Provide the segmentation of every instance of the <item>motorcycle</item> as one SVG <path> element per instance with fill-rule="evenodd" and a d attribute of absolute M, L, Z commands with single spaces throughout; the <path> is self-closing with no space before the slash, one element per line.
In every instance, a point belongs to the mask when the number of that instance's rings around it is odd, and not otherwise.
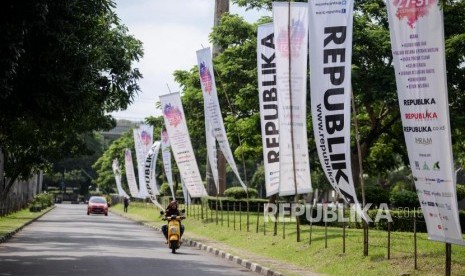
<path fill-rule="evenodd" d="M 175 251 L 180 248 L 182 242 L 181 241 L 181 220 L 185 219 L 184 213 L 183 209 L 180 216 L 174 215 L 167 217 L 162 218 L 162 220 L 167 221 L 168 239 L 168 245 L 170 249 L 171 249 L 173 254 L 177 252 Z M 162 216 L 164 213 L 162 210 L 160 213 Z"/>

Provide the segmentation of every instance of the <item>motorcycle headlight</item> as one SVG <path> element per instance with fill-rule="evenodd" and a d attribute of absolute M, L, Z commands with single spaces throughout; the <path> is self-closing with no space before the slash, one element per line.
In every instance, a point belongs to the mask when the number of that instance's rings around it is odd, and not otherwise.
<path fill-rule="evenodd" d="M 173 227 L 173 228 L 170 229 L 171 233 L 173 234 L 177 234 L 178 229 Z"/>

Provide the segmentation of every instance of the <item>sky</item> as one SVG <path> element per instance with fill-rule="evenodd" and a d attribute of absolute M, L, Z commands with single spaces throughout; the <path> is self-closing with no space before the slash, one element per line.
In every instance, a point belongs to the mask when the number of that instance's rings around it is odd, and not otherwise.
<path fill-rule="evenodd" d="M 145 117 L 161 115 L 161 110 L 156 110 L 155 103 L 159 101 L 159 96 L 180 90 L 179 84 L 174 81 L 173 72 L 177 70 L 190 70 L 197 62 L 196 51 L 204 47 L 211 47 L 208 36 L 213 26 L 214 8 L 214 0 L 172 0 L 168 1 L 154 0 L 116 0 L 116 12 L 122 23 L 128 27 L 130 34 L 143 42 L 144 57 L 133 66 L 139 69 L 144 77 L 139 82 L 141 90 L 132 103 L 125 111 L 114 112 L 110 114 L 117 119 L 125 119 L 133 121 L 142 121 Z M 246 11 L 230 3 L 230 12 L 241 15 L 249 22 L 256 22 L 260 16 L 271 16 L 271 12 L 264 10 L 259 11 L 255 10 Z"/>

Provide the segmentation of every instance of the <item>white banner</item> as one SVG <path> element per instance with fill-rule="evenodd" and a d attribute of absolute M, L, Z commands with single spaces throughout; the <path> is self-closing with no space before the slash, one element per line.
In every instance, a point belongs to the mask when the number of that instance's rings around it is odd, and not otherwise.
<path fill-rule="evenodd" d="M 308 8 L 307 3 L 283 2 L 273 2 L 274 40 L 276 48 L 276 82 L 278 93 L 279 142 L 280 183 L 278 195 L 282 196 L 312 192 L 310 173 L 310 165 L 309 161 L 306 120 L 306 99 L 308 36 Z"/>
<path fill-rule="evenodd" d="M 135 147 L 139 180 L 139 198 L 145 198 L 149 196 L 146 187 L 144 178 L 144 174 L 145 158 L 152 145 L 153 127 L 148 125 L 141 124 L 138 129 L 134 129 L 133 131 Z"/>
<path fill-rule="evenodd" d="M 139 197 L 139 192 L 136 181 L 133 164 L 132 155 L 131 150 L 127 148 L 125 150 L 125 168 L 127 181 L 131 196 L 135 198 Z"/>
<path fill-rule="evenodd" d="M 212 174 L 212 175 L 216 188 L 217 193 L 219 190 L 218 167 L 217 164 L 218 164 L 217 160 L 217 153 L 216 142 L 213 130 L 211 125 L 207 117 L 206 110 L 205 112 L 205 127 L 206 137 L 207 155 Z"/>
<path fill-rule="evenodd" d="M 309 39 L 310 62 L 311 104 L 314 134 L 320 162 L 331 185 L 348 203 L 355 204 L 358 214 L 365 219 L 356 195 L 353 179 L 351 163 L 351 148 L 350 137 L 351 115 L 351 69 L 352 47 L 353 11 L 353 0 L 338 2 L 327 0 L 309 1 L 310 22 Z"/>
<path fill-rule="evenodd" d="M 226 160 L 242 186 L 246 190 L 248 189 L 241 179 L 227 138 L 217 94 L 210 48 L 205 48 L 197 51 L 197 56 L 199 71 L 199 75 L 203 93 L 205 114 L 205 120 L 210 122 L 213 132 L 221 150 Z"/>
<path fill-rule="evenodd" d="M 418 195 L 426 222 L 429 237 L 431 240 L 464 245 L 459 221 L 451 140 L 446 73 L 443 21 L 443 15 L 436 0 L 416 1 L 395 0 L 387 2 L 391 40 L 399 102 L 405 139 L 410 163 Z"/>
<path fill-rule="evenodd" d="M 278 98 L 276 75 L 276 59 L 274 39 L 274 32 L 273 23 L 270 23 L 258 26 L 257 37 L 257 64 L 260 108 L 261 128 L 265 177 L 266 197 L 279 193 L 279 129 L 278 106 Z"/>
<path fill-rule="evenodd" d="M 179 177 L 181 178 L 182 186 L 182 188 L 184 199 L 185 204 L 191 204 L 191 198 L 182 178 L 183 177 Z"/>
<path fill-rule="evenodd" d="M 181 101 L 180 94 L 178 93 L 172 93 L 166 95 L 160 96 L 160 100 L 166 129 L 169 136 L 170 142 L 176 162 L 189 193 L 194 198 L 207 196 L 199 171 L 192 146 Z"/>
<path fill-rule="evenodd" d="M 146 157 L 145 164 L 145 183 L 148 194 L 151 201 L 158 207 L 163 210 L 164 210 L 163 206 L 159 203 L 156 197 L 159 193 L 156 185 L 156 173 L 155 166 L 159 150 L 161 145 L 160 141 L 155 141 L 153 144 Z"/>
<path fill-rule="evenodd" d="M 121 170 L 118 159 L 115 158 L 112 163 L 112 167 L 114 175 L 117 188 L 119 196 L 126 197 L 128 197 L 127 193 L 126 193 L 122 187 L 121 178 Z"/>
<path fill-rule="evenodd" d="M 175 199 L 176 198 L 173 186 L 172 170 L 171 165 L 171 152 L 170 147 L 171 147 L 168 134 L 166 130 L 167 129 L 163 129 L 161 133 L 161 140 L 162 158 L 164 167 L 165 175 L 167 179 L 171 192 L 173 199 Z"/>

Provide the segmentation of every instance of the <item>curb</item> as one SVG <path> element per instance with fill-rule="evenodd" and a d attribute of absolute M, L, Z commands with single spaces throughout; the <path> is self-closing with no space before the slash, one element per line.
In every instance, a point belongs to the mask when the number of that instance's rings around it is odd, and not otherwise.
<path fill-rule="evenodd" d="M 254 272 L 262 275 L 271 276 L 284 276 L 284 274 L 273 270 L 269 268 L 242 258 L 212 247 L 193 240 L 185 239 L 187 238 L 182 238 L 183 242 L 188 245 L 192 247 L 196 247 L 207 252 L 212 254 L 218 257 L 229 260 L 242 266 Z"/>
<path fill-rule="evenodd" d="M 284 274 L 273 270 L 269 268 L 242 258 L 238 256 L 235 256 L 231 254 L 210 246 L 204 244 L 197 241 L 184 238 L 182 238 L 183 243 L 191 247 L 196 247 L 199 249 L 207 252 L 218 257 L 228 260 L 240 265 L 253 272 L 257 273 L 261 275 L 272 276 L 284 276 Z M 148 224 L 136 221 L 128 217 L 123 214 L 112 212 L 114 214 L 118 215 L 136 222 L 141 225 L 152 228 L 157 231 L 161 233 L 161 229 L 158 227 L 152 226 Z"/>
<path fill-rule="evenodd" d="M 0 243 L 3 243 L 9 240 L 10 239 L 17 233 L 25 227 L 43 216 L 55 208 L 55 206 L 54 204 L 51 208 L 39 216 L 25 223 L 25 224 L 11 232 L 5 234 L 4 236 L 0 237 Z"/>

